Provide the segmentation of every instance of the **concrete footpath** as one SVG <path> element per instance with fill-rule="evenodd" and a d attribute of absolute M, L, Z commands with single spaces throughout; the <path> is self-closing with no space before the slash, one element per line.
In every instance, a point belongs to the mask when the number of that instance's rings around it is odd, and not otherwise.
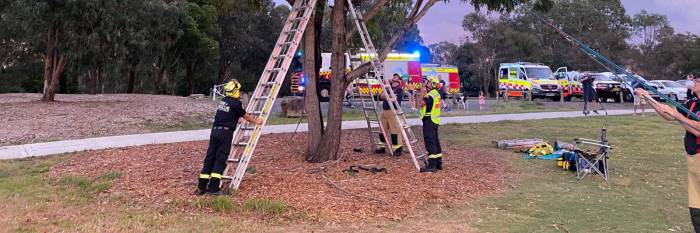
<path fill-rule="evenodd" d="M 146 145 L 208 140 L 210 132 L 209 128 L 202 130 L 196 130 L 130 135 L 102 137 L 29 144 L 8 146 L 0 147 L 0 160 L 52 155 L 90 150 L 95 150 Z M 442 117 L 443 124 L 460 123 L 458 124 L 495 122 L 509 120 L 528 120 L 562 118 L 584 117 L 581 111 L 571 111 L 569 112 L 550 112 L 528 113 L 485 115 Z M 278 133 L 285 133 L 294 132 L 297 126 L 296 124 L 288 124 L 286 125 L 271 125 L 263 127 L 263 134 Z M 342 129 L 357 129 L 366 127 L 365 121 L 343 121 Z M 632 114 L 633 110 L 609 110 L 607 115 L 621 115 Z M 307 132 L 307 124 L 299 124 L 297 132 Z M 408 119 L 409 125 L 421 125 L 421 122 L 417 119 Z"/>

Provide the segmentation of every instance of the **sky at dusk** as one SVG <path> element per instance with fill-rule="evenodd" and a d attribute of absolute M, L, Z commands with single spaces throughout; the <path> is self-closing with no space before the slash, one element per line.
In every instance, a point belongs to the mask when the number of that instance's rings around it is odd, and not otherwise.
<path fill-rule="evenodd" d="M 471 5 L 454 0 L 449 3 L 437 3 L 419 23 L 418 25 L 426 45 L 443 41 L 460 42 L 467 35 L 461 26 L 462 19 L 467 14 L 475 11 Z M 643 10 L 652 13 L 662 14 L 667 16 L 671 25 L 675 28 L 676 32 L 690 32 L 696 34 L 700 34 L 700 0 L 621 0 L 629 16 L 633 15 Z M 278 3 L 286 2 L 286 0 L 274 0 Z"/>

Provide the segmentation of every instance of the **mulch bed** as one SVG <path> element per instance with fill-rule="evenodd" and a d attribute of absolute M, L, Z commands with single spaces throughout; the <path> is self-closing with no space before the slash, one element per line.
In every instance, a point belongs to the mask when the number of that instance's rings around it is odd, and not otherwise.
<path fill-rule="evenodd" d="M 60 94 L 56 96 L 56 102 L 46 103 L 40 101 L 41 94 L 0 94 L 0 146 L 7 145 L 31 143 L 92 137 L 147 133 L 151 132 L 151 127 L 176 123 L 183 121 L 206 122 L 211 118 L 211 114 L 215 111 L 217 103 L 208 99 L 196 100 L 186 97 L 159 95 L 121 94 L 89 95 L 66 95 Z"/>
<path fill-rule="evenodd" d="M 455 145 L 449 145 L 445 147 L 444 170 L 437 173 L 417 173 L 406 151 L 401 158 L 372 154 L 366 145 L 363 152 L 353 152 L 353 148 L 366 144 L 366 130 L 344 131 L 340 152 L 342 157 L 337 163 L 313 164 L 305 162 L 303 158 L 306 139 L 306 133 L 288 134 L 272 134 L 262 136 L 251 164 L 256 170 L 255 174 L 246 176 L 237 194 L 231 197 L 240 204 L 251 198 L 262 198 L 282 201 L 289 206 L 286 216 L 303 216 L 309 220 L 340 222 L 351 222 L 372 219 L 399 219 L 420 214 L 416 210 L 432 205 L 447 206 L 464 204 L 475 198 L 503 191 L 508 173 L 503 158 L 487 151 L 471 150 Z M 154 207 L 164 206 L 174 201 L 187 202 L 201 198 L 193 195 L 195 184 L 207 146 L 206 142 L 193 142 L 84 152 L 73 156 L 65 162 L 52 167 L 49 175 L 56 179 L 68 175 L 78 175 L 94 178 L 111 171 L 118 171 L 122 174 L 107 192 L 121 194 L 138 205 Z M 342 171 L 353 165 L 367 165 L 372 164 L 386 168 L 388 172 L 374 174 L 362 170 L 353 177 Z M 184 210 L 196 208 L 192 205 L 185 205 Z M 316 169 L 324 165 L 326 169 Z"/>

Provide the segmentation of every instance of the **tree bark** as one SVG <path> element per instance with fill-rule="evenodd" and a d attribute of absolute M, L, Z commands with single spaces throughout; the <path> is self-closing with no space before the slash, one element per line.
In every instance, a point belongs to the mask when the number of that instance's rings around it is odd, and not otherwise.
<path fill-rule="evenodd" d="M 221 62 L 220 60 L 218 75 L 218 80 L 217 78 L 218 83 L 215 84 L 217 84 L 225 82 L 228 75 L 230 64 L 231 66 L 231 62 L 227 61 L 223 61 L 223 58 Z"/>
<path fill-rule="evenodd" d="M 196 62 L 189 62 L 187 63 L 186 72 L 187 85 L 188 95 L 189 95 L 193 94 L 194 90 L 194 85 L 193 78 L 194 72 L 196 68 Z"/>
<path fill-rule="evenodd" d="M 60 81 L 66 62 L 65 58 L 59 54 L 58 46 L 59 42 L 59 37 L 57 28 L 53 27 L 49 31 L 46 42 L 47 46 L 47 51 L 44 57 L 44 85 L 43 92 L 42 101 L 47 102 L 54 101 L 57 87 Z"/>
<path fill-rule="evenodd" d="M 324 134 L 323 117 L 320 108 L 320 102 L 316 91 L 318 82 L 318 74 L 321 66 L 320 49 L 320 38 L 322 26 L 325 5 L 325 1 L 320 1 L 317 5 L 316 10 L 312 18 L 314 20 L 308 23 L 305 31 L 303 48 L 304 52 L 304 58 L 303 63 L 304 73 L 306 77 L 306 83 L 304 107 L 307 113 L 309 135 L 307 143 L 307 149 L 305 155 L 306 161 L 315 161 L 318 150 Z"/>
<path fill-rule="evenodd" d="M 323 162 L 336 159 L 340 145 L 342 132 L 341 130 L 342 122 L 342 102 L 345 92 L 346 85 L 345 82 L 345 61 L 344 54 L 346 49 L 345 46 L 345 4 L 335 4 L 331 14 L 332 30 L 331 74 L 331 85 L 328 114 L 327 126 L 316 155 L 310 162 Z"/>
<path fill-rule="evenodd" d="M 137 65 L 131 65 L 129 68 L 128 73 L 127 88 L 126 92 L 129 94 L 135 93 L 134 92 L 135 78 L 137 70 Z"/>

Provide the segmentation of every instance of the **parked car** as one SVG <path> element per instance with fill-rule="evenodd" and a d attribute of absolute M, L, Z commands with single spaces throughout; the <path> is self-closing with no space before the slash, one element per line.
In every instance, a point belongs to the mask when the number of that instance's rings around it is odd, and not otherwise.
<path fill-rule="evenodd" d="M 615 102 L 620 103 L 622 100 L 622 94 L 621 94 L 623 90 L 621 82 L 615 81 L 611 78 L 612 74 L 600 73 L 591 73 L 590 75 L 594 78 L 593 85 L 596 91 L 598 98 L 599 102 L 607 102 L 608 99 L 614 99 Z"/>
<path fill-rule="evenodd" d="M 650 82 L 658 85 L 658 91 L 665 95 L 666 95 L 671 99 L 675 101 L 682 100 L 686 100 L 687 98 L 687 90 L 688 90 L 685 86 L 673 81 L 667 80 L 652 80 L 654 81 L 650 81 Z"/>
<path fill-rule="evenodd" d="M 621 74 L 613 75 L 609 72 L 605 72 L 605 74 L 611 75 L 611 79 L 612 79 L 619 82 L 623 84 L 623 86 L 622 86 L 625 90 L 623 93 L 623 97 L 625 102 L 632 102 L 633 100 L 632 94 L 634 91 L 632 85 L 632 80 L 625 75 L 626 74 Z M 639 75 L 635 75 L 635 79 L 636 78 L 643 81 L 644 82 L 648 85 L 655 89 L 658 89 L 658 85 L 654 83 L 649 82 L 645 79 Z M 659 99 L 659 96 L 652 92 L 649 94 L 655 99 Z"/>

